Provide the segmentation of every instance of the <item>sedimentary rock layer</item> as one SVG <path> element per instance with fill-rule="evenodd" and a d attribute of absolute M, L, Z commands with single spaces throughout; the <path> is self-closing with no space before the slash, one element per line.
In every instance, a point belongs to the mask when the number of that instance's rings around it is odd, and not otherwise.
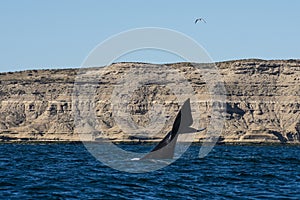
<path fill-rule="evenodd" d="M 172 87 L 167 87 L 172 81 L 172 77 L 177 77 L 171 69 L 177 70 L 193 89 L 193 95 L 196 100 L 201 116 L 194 117 L 201 127 L 207 127 L 212 116 L 211 109 L 214 102 L 205 75 L 194 69 L 201 64 L 178 63 L 163 65 L 157 65 L 141 63 L 116 63 L 104 68 L 93 68 L 86 70 L 72 69 L 50 70 L 33 70 L 3 73 L 0 74 L 0 141 L 11 141 L 27 140 L 36 141 L 63 141 L 96 140 L 100 138 L 107 138 L 117 141 L 130 141 L 135 140 L 158 139 L 163 137 L 171 127 L 175 116 L 180 108 L 180 104 L 177 100 L 176 92 L 172 91 Z M 250 59 L 243 60 L 221 62 L 215 64 L 222 78 L 220 82 L 224 83 L 226 91 L 226 100 L 225 105 L 226 109 L 222 114 L 225 120 L 225 124 L 219 140 L 226 142 L 267 142 L 300 143 L 300 60 L 264 60 Z M 129 101 L 125 105 L 127 114 L 122 119 L 115 116 L 117 112 L 113 110 L 113 95 L 121 95 L 122 92 L 116 93 L 117 89 L 125 91 L 122 87 L 129 87 L 128 82 L 136 82 L 135 76 L 145 80 L 152 74 L 146 74 L 158 69 L 165 78 L 166 85 L 151 80 L 130 91 Z M 85 91 L 79 91 L 75 88 L 79 85 L 93 85 L 92 89 L 93 115 L 98 124 L 93 134 L 79 138 L 78 133 L 90 132 L 86 126 L 94 123 L 81 116 L 77 117 L 80 110 L 79 102 L 74 101 L 80 92 L 90 92 L 89 88 Z M 154 129 L 151 121 L 156 115 L 160 116 L 156 128 L 159 132 L 151 134 L 147 137 L 147 132 Z M 149 70 L 132 75 L 125 79 L 123 77 L 136 67 Z M 81 79 L 81 74 L 93 74 L 94 69 L 99 71 L 101 75 L 90 76 L 91 80 Z M 195 135 L 194 141 L 201 141 L 207 137 L 207 133 L 203 132 Z M 127 116 L 134 125 L 132 129 L 128 125 L 122 123 Z M 74 125 L 74 117 L 83 122 L 80 127 Z M 178 85 L 179 91 L 186 91 L 183 86 Z M 152 109 L 156 105 L 162 105 L 158 108 Z M 91 98 L 91 94 L 87 93 L 87 97 Z M 162 109 L 161 113 L 156 112 Z"/>

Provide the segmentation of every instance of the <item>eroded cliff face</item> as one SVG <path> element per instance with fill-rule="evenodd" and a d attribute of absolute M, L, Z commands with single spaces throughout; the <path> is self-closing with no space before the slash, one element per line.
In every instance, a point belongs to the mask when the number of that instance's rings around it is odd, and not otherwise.
<path fill-rule="evenodd" d="M 278 140 L 282 142 L 300 141 L 298 126 L 299 126 L 300 92 L 300 62 L 295 60 L 279 61 L 245 60 L 243 61 L 227 62 L 219 64 L 220 69 L 224 75 L 224 79 L 228 95 L 227 96 L 227 114 L 226 127 L 224 135 L 227 139 L 232 138 L 233 140 L 254 141 L 258 140 L 265 141 L 272 141 Z"/>
<path fill-rule="evenodd" d="M 85 130 L 74 126 L 74 112 L 80 108 L 78 103 L 71 100 L 78 91 L 74 90 L 74 82 L 81 84 L 87 84 L 77 80 L 79 69 L 51 70 L 33 70 L 0 74 L 0 140 L 4 141 L 25 140 L 57 140 L 64 141 L 93 140 L 103 137 L 118 141 L 127 141 L 136 138 L 126 132 L 113 115 L 111 99 L 115 87 L 121 87 L 125 83 L 119 80 L 131 69 L 137 66 L 142 67 L 150 64 L 134 63 L 116 63 L 104 69 L 98 69 L 102 74 L 97 80 L 97 86 L 94 91 L 95 115 L 101 127 L 98 132 L 87 138 L 79 138 L 78 134 Z M 265 142 L 300 143 L 300 60 L 283 60 L 267 61 L 254 59 L 223 62 L 216 64 L 223 79 L 227 94 L 226 99 L 225 125 L 219 141 L 230 142 Z M 131 93 L 130 101 L 126 107 L 132 121 L 139 127 L 146 127 L 142 130 L 147 134 L 147 126 L 151 120 L 151 109 L 156 103 L 164 106 L 164 119 L 159 119 L 160 133 L 151 138 L 162 138 L 171 127 L 174 119 L 180 107 L 176 99 L 176 95 L 168 87 L 150 82 L 138 88 Z M 179 71 L 192 86 L 199 104 L 201 115 L 198 119 L 201 127 L 206 127 L 210 121 L 212 100 L 205 79 L 190 63 L 167 64 Z M 205 133 L 198 133 L 194 140 L 201 141 L 206 137 Z M 165 75 L 172 77 L 172 71 Z M 157 69 L 157 65 L 150 65 Z M 163 66 L 159 66 L 163 70 Z"/>

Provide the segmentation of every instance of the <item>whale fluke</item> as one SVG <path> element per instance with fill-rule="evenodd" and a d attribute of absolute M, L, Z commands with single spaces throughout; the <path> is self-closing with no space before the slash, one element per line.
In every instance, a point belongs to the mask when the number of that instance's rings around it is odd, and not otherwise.
<path fill-rule="evenodd" d="M 205 129 L 198 130 L 191 127 L 190 127 L 193 123 L 193 119 L 191 114 L 190 99 L 187 99 L 184 103 L 177 115 L 173 124 L 172 130 L 147 154 L 143 157 L 140 159 L 173 159 L 174 155 L 174 152 L 177 140 L 179 134 L 184 133 L 191 133 L 198 132 L 203 130 Z"/>

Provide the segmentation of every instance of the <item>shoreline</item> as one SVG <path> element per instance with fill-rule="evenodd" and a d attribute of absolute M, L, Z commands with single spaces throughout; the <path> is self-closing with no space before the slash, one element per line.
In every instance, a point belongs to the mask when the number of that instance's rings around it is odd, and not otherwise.
<path fill-rule="evenodd" d="M 240 141 L 238 142 L 218 142 L 214 145 L 219 146 L 300 146 L 300 142 L 289 142 L 285 143 L 277 142 L 258 142 L 260 141 L 254 142 L 246 142 Z M 56 140 L 58 141 L 50 140 L 36 140 L 34 141 L 2 141 L 1 140 L 0 145 L 9 144 L 85 144 L 83 143 L 92 144 L 99 144 L 104 142 L 96 141 L 62 141 Z M 119 145 L 135 145 L 139 144 L 144 145 L 153 145 L 158 143 L 158 141 L 109 141 L 114 144 Z M 191 145 L 196 146 L 201 146 L 204 144 L 201 142 L 192 142 Z"/>

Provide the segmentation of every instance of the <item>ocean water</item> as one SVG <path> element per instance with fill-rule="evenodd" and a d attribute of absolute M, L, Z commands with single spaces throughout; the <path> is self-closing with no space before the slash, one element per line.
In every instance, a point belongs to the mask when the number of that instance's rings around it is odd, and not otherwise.
<path fill-rule="evenodd" d="M 148 173 L 134 174 L 114 170 L 95 159 L 85 148 L 83 144 L 0 144 L 0 199 L 233 199 L 300 199 L 300 146 L 216 146 L 208 156 L 202 159 L 198 158 L 199 145 L 192 145 L 186 153 L 178 160 L 165 168 Z M 121 145 L 123 149 L 138 150 L 142 148 L 151 149 L 150 145 L 139 145 Z"/>

